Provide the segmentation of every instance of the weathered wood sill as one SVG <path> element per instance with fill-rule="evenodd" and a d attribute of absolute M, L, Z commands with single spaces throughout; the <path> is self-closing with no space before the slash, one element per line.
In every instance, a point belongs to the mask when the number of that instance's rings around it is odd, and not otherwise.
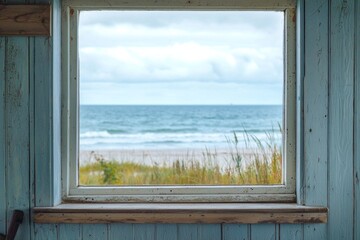
<path fill-rule="evenodd" d="M 328 211 L 327 207 L 305 206 L 294 204 L 275 204 L 259 203 L 255 204 L 235 203 L 160 203 L 99 204 L 64 204 L 54 207 L 37 207 L 33 209 L 35 223 L 140 223 L 242 223 L 246 224 L 267 223 L 326 223 Z"/>

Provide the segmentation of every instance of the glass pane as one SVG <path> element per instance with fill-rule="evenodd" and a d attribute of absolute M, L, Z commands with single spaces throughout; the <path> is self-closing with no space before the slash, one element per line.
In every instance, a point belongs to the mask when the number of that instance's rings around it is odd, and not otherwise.
<path fill-rule="evenodd" d="M 282 137 L 284 77 L 284 13 L 271 11 L 264 12 L 254 11 L 82 11 L 80 15 L 79 33 L 80 79 L 79 181 L 81 185 L 215 185 L 270 184 L 282 183 Z"/>

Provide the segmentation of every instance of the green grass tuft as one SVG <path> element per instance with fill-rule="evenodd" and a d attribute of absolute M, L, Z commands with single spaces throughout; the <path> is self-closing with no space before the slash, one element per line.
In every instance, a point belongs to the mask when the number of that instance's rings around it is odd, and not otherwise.
<path fill-rule="evenodd" d="M 282 158 L 281 149 L 274 142 L 273 134 L 268 134 L 268 141 L 262 142 L 254 136 L 245 133 L 244 137 L 247 148 L 244 152 L 239 146 L 239 139 L 234 131 L 233 139 L 227 139 L 230 155 L 229 159 L 225 159 L 229 164 L 225 167 L 220 165 L 215 161 L 217 152 L 213 152 L 206 148 L 201 159 L 195 159 L 191 157 L 177 160 L 171 164 L 159 164 L 149 165 L 134 163 L 130 161 L 124 161 L 120 162 L 115 160 L 108 161 L 99 155 L 95 155 L 96 162 L 87 164 L 80 167 L 80 185 L 86 185 L 90 186 L 99 185 L 237 185 L 278 184 L 282 183 Z M 251 143 L 255 143 L 256 147 L 250 148 Z M 247 164 L 243 166 L 242 161 L 246 160 Z"/>

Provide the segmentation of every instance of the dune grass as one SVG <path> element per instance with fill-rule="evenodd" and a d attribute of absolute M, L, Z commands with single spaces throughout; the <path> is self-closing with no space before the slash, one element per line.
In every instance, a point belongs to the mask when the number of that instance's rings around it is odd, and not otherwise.
<path fill-rule="evenodd" d="M 179 159 L 171 164 L 158 164 L 148 165 L 135 163 L 130 161 L 106 160 L 101 155 L 95 155 L 96 162 L 85 165 L 80 167 L 79 176 L 80 185 L 182 185 L 232 185 L 263 184 L 280 184 L 282 181 L 282 158 L 281 149 L 276 145 L 272 134 L 268 134 L 268 141 L 262 142 L 257 138 L 248 134 L 244 135 L 246 146 L 246 155 L 240 146 L 238 136 L 234 133 L 232 139 L 227 139 L 230 155 L 229 159 L 225 159 L 227 166 L 221 166 L 216 160 L 216 151 L 213 152 L 208 149 L 203 150 L 202 159 Z M 255 143 L 255 147 L 250 148 L 251 143 Z M 246 164 L 241 163 L 246 160 Z"/>

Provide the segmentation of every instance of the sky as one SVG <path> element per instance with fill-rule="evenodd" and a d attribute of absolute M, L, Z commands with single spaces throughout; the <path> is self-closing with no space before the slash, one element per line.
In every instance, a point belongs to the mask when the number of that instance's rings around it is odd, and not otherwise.
<path fill-rule="evenodd" d="M 283 12 L 215 11 L 82 11 L 80 15 L 79 36 L 80 86 L 80 104 L 159 105 L 177 105 L 242 104 L 283 104 L 283 37 L 284 22 Z"/>

